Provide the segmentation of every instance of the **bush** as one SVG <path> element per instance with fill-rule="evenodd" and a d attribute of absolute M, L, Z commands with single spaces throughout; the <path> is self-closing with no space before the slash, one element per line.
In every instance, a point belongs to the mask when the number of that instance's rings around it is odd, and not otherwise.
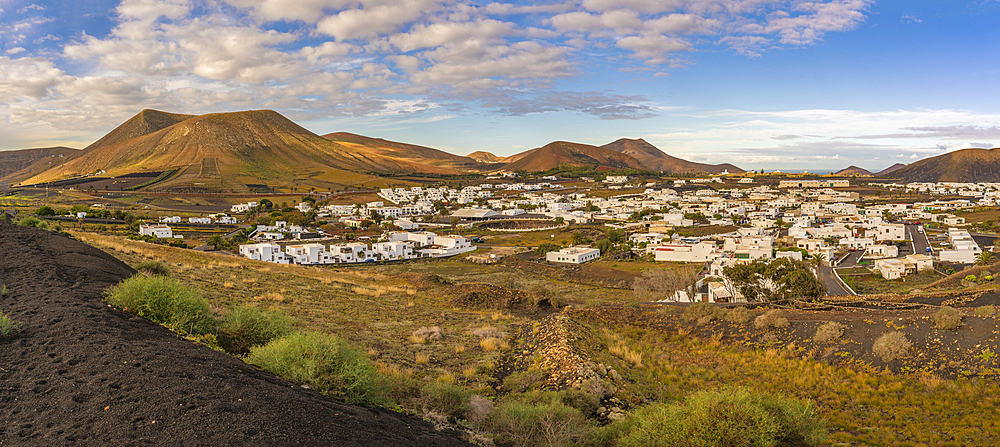
<path fill-rule="evenodd" d="M 703 302 L 700 302 L 689 305 L 685 310 L 682 316 L 683 319 L 688 322 L 695 322 L 699 325 L 703 325 L 717 318 L 722 318 L 726 315 L 726 310 L 714 304 Z"/>
<path fill-rule="evenodd" d="M 136 271 L 152 276 L 156 275 L 169 277 L 170 273 L 166 266 L 162 262 L 156 261 L 145 261 L 135 266 Z"/>
<path fill-rule="evenodd" d="M 992 316 L 996 314 L 995 307 L 992 305 L 986 305 L 978 307 L 975 311 L 975 316 Z"/>
<path fill-rule="evenodd" d="M 108 289 L 105 293 L 105 301 L 117 308 L 154 321 L 182 334 L 200 335 L 212 332 L 217 324 L 213 316 L 208 302 L 197 293 L 170 278 L 159 276 L 150 277 L 138 274 Z"/>
<path fill-rule="evenodd" d="M 291 319 L 284 315 L 249 307 L 240 306 L 231 310 L 226 314 L 221 323 L 217 337 L 220 346 L 228 353 L 241 356 L 249 353 L 252 347 L 264 345 L 275 339 L 288 335 L 293 331 L 293 325 Z"/>
<path fill-rule="evenodd" d="M 846 326 L 838 322 L 831 321 L 823 324 L 818 327 L 816 333 L 813 338 L 815 342 L 824 343 L 839 339 L 843 334 L 846 328 Z"/>
<path fill-rule="evenodd" d="M 754 322 L 755 328 L 762 329 L 771 327 L 780 328 L 787 328 L 789 325 L 789 321 L 783 315 L 779 309 L 772 309 L 757 317 Z"/>
<path fill-rule="evenodd" d="M 16 321 L 12 320 L 9 316 L 2 312 L 0 312 L 0 338 L 4 338 L 11 337 L 20 333 L 21 329 L 21 322 Z"/>
<path fill-rule="evenodd" d="M 510 373 L 503 381 L 502 388 L 508 392 L 520 394 L 532 389 L 539 388 L 545 385 L 546 374 L 540 368 L 531 368 L 525 371 Z"/>
<path fill-rule="evenodd" d="M 931 318 L 936 328 L 944 330 L 957 330 L 961 325 L 962 319 L 962 315 L 960 311 L 952 307 L 946 306 L 942 306 L 937 312 L 933 314 Z"/>
<path fill-rule="evenodd" d="M 752 318 L 752 312 L 748 309 L 744 307 L 736 307 L 731 309 L 726 313 L 725 318 L 728 321 L 741 324 L 750 321 Z"/>
<path fill-rule="evenodd" d="M 442 413 L 448 417 L 451 422 L 454 422 L 465 417 L 472 394 L 460 386 L 452 383 L 440 382 L 428 382 L 422 389 L 422 396 L 421 400 L 424 408 Z"/>
<path fill-rule="evenodd" d="M 493 442 L 497 446 L 573 446 L 581 444 L 588 439 L 593 427 L 578 410 L 556 401 L 538 405 L 509 400 L 497 406 L 487 419 L 485 424 L 487 429 L 496 435 Z"/>
<path fill-rule="evenodd" d="M 622 427 L 618 437 L 618 446 L 663 446 L 705 447 L 714 446 L 817 446 L 825 440 L 825 434 L 816 418 L 815 411 L 809 403 L 776 395 L 756 393 L 744 388 L 736 387 L 713 391 L 703 391 L 690 395 L 682 403 L 666 404 L 654 404 L 635 411 Z"/>
<path fill-rule="evenodd" d="M 872 348 L 875 355 L 879 357 L 882 361 L 887 362 L 906 356 L 911 346 L 911 343 L 902 332 L 889 332 L 879 337 L 874 343 Z"/>
<path fill-rule="evenodd" d="M 51 230 L 47 222 L 43 220 L 33 216 L 29 216 L 22 219 L 17 223 L 19 226 L 32 227 L 41 229 L 46 230 Z"/>
<path fill-rule="evenodd" d="M 382 406 L 393 406 L 385 393 L 384 379 L 364 353 L 357 348 L 350 346 L 347 341 L 332 335 L 310 332 L 293 334 L 287 337 L 272 341 L 265 346 L 252 347 L 246 361 L 292 382 L 307 386 L 321 393 L 356 404 Z"/>

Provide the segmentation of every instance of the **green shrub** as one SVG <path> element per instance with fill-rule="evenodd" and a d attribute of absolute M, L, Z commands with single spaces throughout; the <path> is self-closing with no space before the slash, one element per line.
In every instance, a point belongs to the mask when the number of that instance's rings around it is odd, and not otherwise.
<path fill-rule="evenodd" d="M 11 337 L 21 332 L 21 322 L 16 321 L 12 320 L 9 316 L 2 312 L 0 312 L 0 338 L 4 338 Z"/>
<path fill-rule="evenodd" d="M 573 446 L 583 444 L 589 437 L 593 427 L 579 411 L 560 402 L 552 402 L 540 405 L 508 400 L 497 406 L 484 423 L 488 431 L 496 435 L 493 442 L 497 447 L 510 446 Z"/>
<path fill-rule="evenodd" d="M 978 307 L 975 311 L 975 316 L 992 316 L 996 314 L 995 307 L 992 305 L 986 305 Z"/>
<path fill-rule="evenodd" d="M 911 343 L 902 332 L 889 332 L 879 337 L 873 344 L 873 353 L 885 362 L 888 362 L 906 356 L 911 346 Z"/>
<path fill-rule="evenodd" d="M 208 302 L 197 293 L 172 279 L 160 276 L 151 277 L 138 274 L 108 289 L 105 293 L 105 301 L 117 308 L 143 317 L 163 325 L 176 332 L 184 334 L 199 335 L 213 332 L 216 324 Z"/>
<path fill-rule="evenodd" d="M 754 321 L 755 328 L 762 329 L 771 327 L 780 328 L 787 328 L 789 325 L 789 321 L 783 315 L 779 309 L 772 309 L 759 316 Z"/>
<path fill-rule="evenodd" d="M 689 396 L 681 403 L 666 404 L 658 403 L 638 409 L 625 421 L 618 434 L 618 445 L 628 447 L 666 447 L 670 446 L 701 447 L 727 446 L 731 447 L 752 446 L 809 446 L 818 445 L 825 440 L 825 434 L 816 418 L 815 409 L 808 403 L 776 395 L 757 393 L 738 387 L 711 391 L 700 391 Z"/>
<path fill-rule="evenodd" d="M 960 311 L 952 307 L 946 306 L 942 306 L 937 312 L 933 314 L 931 318 L 936 328 L 944 330 L 956 330 L 961 326 L 962 320 L 962 315 Z"/>
<path fill-rule="evenodd" d="M 730 322 L 742 324 L 747 322 L 751 320 L 753 316 L 751 311 L 744 307 L 735 307 L 726 312 L 725 319 Z"/>
<path fill-rule="evenodd" d="M 219 327 L 217 338 L 220 346 L 227 352 L 234 355 L 246 355 L 253 346 L 264 345 L 273 340 L 289 334 L 294 330 L 291 319 L 284 315 L 249 307 L 239 306 L 229 311 L 225 316 Z"/>
<path fill-rule="evenodd" d="M 965 281 L 974 282 L 976 281 L 976 276 L 972 274 L 970 274 L 964 277 Z"/>
<path fill-rule="evenodd" d="M 434 381 L 426 384 L 422 389 L 422 401 L 424 408 L 438 412 L 448 416 L 449 420 L 454 421 L 465 418 L 466 411 L 468 410 L 472 393 L 460 386 L 452 383 Z"/>
<path fill-rule="evenodd" d="M 819 326 L 813 338 L 815 342 L 824 343 L 839 339 L 843 334 L 846 328 L 846 326 L 838 322 L 831 321 Z"/>
<path fill-rule="evenodd" d="M 539 388 L 545 385 L 546 374 L 541 369 L 535 368 L 531 368 L 525 371 L 514 372 L 507 376 L 503 381 L 502 388 L 511 393 L 523 393 L 531 389 Z"/>
<path fill-rule="evenodd" d="M 605 395 L 603 385 L 598 382 L 591 382 L 585 387 L 576 389 L 572 387 L 557 391 L 550 391 L 534 390 L 518 395 L 509 395 L 508 399 L 516 400 L 522 403 L 536 405 L 549 405 L 557 403 L 571 407 L 579 411 L 585 416 L 595 415 L 601 403 L 601 398 Z"/>
<path fill-rule="evenodd" d="M 711 303 L 699 302 L 690 305 L 685 310 L 682 316 L 683 319 L 688 322 L 695 322 L 699 325 L 703 325 L 717 318 L 722 318 L 726 315 L 726 310 Z"/>
<path fill-rule="evenodd" d="M 300 384 L 332 397 L 357 404 L 379 406 L 394 406 L 385 393 L 384 379 L 364 353 L 341 338 L 327 334 L 310 332 L 297 333 L 272 341 L 266 345 L 251 348 L 247 361 L 287 380 Z"/>
<path fill-rule="evenodd" d="M 20 220 L 17 224 L 21 226 L 32 227 L 41 229 L 46 230 L 51 230 L 47 222 L 43 220 L 33 216 L 29 216 Z"/>
<path fill-rule="evenodd" d="M 161 276 L 170 276 L 170 272 L 167 268 L 162 262 L 156 261 L 146 261 L 136 265 L 135 269 L 139 272 L 152 276 L 158 275 Z"/>

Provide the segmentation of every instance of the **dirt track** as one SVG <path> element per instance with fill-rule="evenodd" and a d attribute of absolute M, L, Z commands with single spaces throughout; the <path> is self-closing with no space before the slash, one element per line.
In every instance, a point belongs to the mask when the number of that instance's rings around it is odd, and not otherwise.
<path fill-rule="evenodd" d="M 218 446 L 347 445 L 436 446 L 467 445 L 453 432 L 438 432 L 427 422 L 385 410 L 373 410 L 343 404 L 255 369 L 240 360 L 187 341 L 149 321 L 110 308 L 101 302 L 101 291 L 134 273 L 128 266 L 103 252 L 55 233 L 14 226 L 0 218 L 0 281 L 10 292 L 0 297 L 0 309 L 23 324 L 23 332 L 15 338 L 0 340 L 0 445 L 123 445 Z"/>

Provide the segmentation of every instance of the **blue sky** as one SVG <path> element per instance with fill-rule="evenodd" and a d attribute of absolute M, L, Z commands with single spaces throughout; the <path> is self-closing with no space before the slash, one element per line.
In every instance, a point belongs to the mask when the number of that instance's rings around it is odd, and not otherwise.
<path fill-rule="evenodd" d="M 602 145 L 621 137 L 643 138 L 672 155 L 700 162 L 731 162 L 745 169 L 836 170 L 852 164 L 874 170 L 968 147 L 1000 147 L 1000 30 L 1000 1 L 740 0 L 560 0 L 549 2 L 461 2 L 434 0 L 155 0 L 0 1 L 0 150 L 57 145 L 84 147 L 144 108 L 194 114 L 267 108 L 276 110 L 317 133 L 344 131 L 434 147 L 462 155 L 481 149 L 505 156 L 560 140 Z"/>

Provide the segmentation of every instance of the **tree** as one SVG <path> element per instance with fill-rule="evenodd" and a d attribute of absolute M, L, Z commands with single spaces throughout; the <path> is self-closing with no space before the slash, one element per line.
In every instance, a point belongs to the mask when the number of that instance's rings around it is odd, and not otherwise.
<path fill-rule="evenodd" d="M 208 240 L 208 245 L 210 245 L 216 250 L 220 250 L 226 247 L 227 244 L 225 239 L 219 234 L 216 234 L 211 236 Z"/>
<path fill-rule="evenodd" d="M 450 224 L 452 231 L 456 230 L 459 222 L 459 220 L 457 217 L 453 217 L 450 222 Z"/>
<path fill-rule="evenodd" d="M 36 210 L 35 214 L 39 216 L 51 216 L 55 215 L 55 213 L 54 209 L 50 206 L 46 205 L 41 207 L 37 210 Z"/>
<path fill-rule="evenodd" d="M 984 266 L 989 265 L 993 263 L 993 257 L 992 253 L 987 251 L 983 251 L 978 256 L 977 254 L 975 264 L 980 266 Z"/>
<path fill-rule="evenodd" d="M 557 225 L 562 225 L 565 221 L 565 219 L 561 216 L 559 216 L 555 218 L 554 223 Z"/>
<path fill-rule="evenodd" d="M 571 240 L 573 245 L 582 245 L 590 241 L 584 237 L 579 231 L 574 231 L 571 235 Z"/>
<path fill-rule="evenodd" d="M 810 270 L 805 262 L 793 260 L 789 258 L 780 258 L 772 261 L 757 260 L 747 263 L 738 264 L 724 268 L 724 274 L 735 288 L 749 301 L 767 301 L 794 298 L 816 298 L 826 294 L 826 288 Z"/>
<path fill-rule="evenodd" d="M 270 210 L 274 206 L 273 202 L 268 199 L 261 199 L 258 204 L 258 206 L 264 208 L 262 209 Z"/>

